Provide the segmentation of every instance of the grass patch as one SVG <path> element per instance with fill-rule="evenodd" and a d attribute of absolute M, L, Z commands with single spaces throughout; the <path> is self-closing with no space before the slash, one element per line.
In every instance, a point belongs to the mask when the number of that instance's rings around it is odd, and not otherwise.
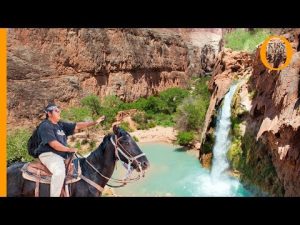
<path fill-rule="evenodd" d="M 266 29 L 254 29 L 254 31 L 253 32 L 247 31 L 246 30 L 241 28 L 242 29 L 236 29 L 233 31 L 225 35 L 224 40 L 225 38 L 225 47 L 237 51 L 243 51 L 252 52 L 256 49 L 257 45 L 264 41 L 267 37 L 271 35 L 270 31 Z"/>

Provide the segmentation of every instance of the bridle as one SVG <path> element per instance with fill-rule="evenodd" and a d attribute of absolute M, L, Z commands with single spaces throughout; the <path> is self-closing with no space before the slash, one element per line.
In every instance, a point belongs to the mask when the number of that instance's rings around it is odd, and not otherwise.
<path fill-rule="evenodd" d="M 127 166 L 127 174 L 129 174 L 130 175 L 133 170 L 133 169 L 131 166 L 132 163 L 135 162 L 136 162 L 139 168 L 139 173 L 142 173 L 143 178 L 144 176 L 144 171 L 143 171 L 141 166 L 141 162 L 137 161 L 137 159 L 143 156 L 145 156 L 145 153 L 142 153 L 138 155 L 133 157 L 121 144 L 119 141 L 119 139 L 122 137 L 117 138 L 117 136 L 115 136 L 116 142 L 114 142 L 112 135 L 110 139 L 115 148 L 115 155 L 117 159 L 121 161 L 121 160 L 118 153 L 120 152 L 127 160 L 128 161 Z M 125 167 L 126 169 L 126 164 L 124 161 L 123 164 Z M 119 145 L 120 147 L 117 146 Z M 125 178 L 126 180 L 126 177 Z"/>
<path fill-rule="evenodd" d="M 122 137 L 117 138 L 116 134 L 115 136 L 115 142 L 113 139 L 113 134 L 110 138 L 111 143 L 114 145 L 115 149 L 115 160 L 119 160 L 122 161 L 119 156 L 119 153 L 124 157 L 127 159 L 128 163 L 123 162 L 124 167 L 127 169 L 127 173 L 123 179 L 110 178 L 104 175 L 89 162 L 86 157 L 83 156 L 79 153 L 75 153 L 77 154 L 84 158 L 89 166 L 97 173 L 101 176 L 109 181 L 109 180 L 113 181 L 117 183 L 121 183 L 121 185 L 114 185 L 106 184 L 107 186 L 114 187 L 120 187 L 124 186 L 128 183 L 130 183 L 139 180 L 140 178 L 145 176 L 145 171 L 142 170 L 142 168 L 141 163 L 136 160 L 144 155 L 145 157 L 145 153 L 142 153 L 136 156 L 132 156 L 123 146 L 118 140 Z M 138 174 L 135 178 L 130 178 L 131 174 L 133 171 L 133 167 L 131 166 L 133 162 L 136 162 L 139 168 Z"/>

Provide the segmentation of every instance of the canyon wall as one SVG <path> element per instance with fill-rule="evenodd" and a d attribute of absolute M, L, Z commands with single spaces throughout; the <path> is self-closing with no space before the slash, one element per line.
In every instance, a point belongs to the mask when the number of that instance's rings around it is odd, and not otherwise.
<path fill-rule="evenodd" d="M 195 43 L 189 37 L 188 32 L 183 29 L 107 29 L 9 29 L 8 36 L 8 87 L 7 91 L 8 105 L 8 127 L 12 127 L 32 124 L 43 116 L 42 109 L 51 100 L 64 107 L 78 104 L 81 98 L 90 94 L 95 94 L 102 98 L 108 95 L 115 95 L 125 101 L 133 101 L 139 98 L 154 95 L 170 87 L 185 87 L 189 77 L 202 75 L 200 54 L 202 50 Z"/>

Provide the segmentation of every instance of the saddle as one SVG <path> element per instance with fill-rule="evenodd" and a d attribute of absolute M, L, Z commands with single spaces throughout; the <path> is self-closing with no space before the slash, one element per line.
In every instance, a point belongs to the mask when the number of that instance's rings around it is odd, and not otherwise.
<path fill-rule="evenodd" d="M 52 173 L 48 170 L 46 166 L 42 164 L 38 157 L 35 161 L 26 163 L 21 169 L 23 178 L 32 181 L 36 183 L 35 192 L 35 197 L 39 197 L 39 185 L 40 183 L 49 184 L 51 183 L 51 179 Z M 80 163 L 78 158 L 72 157 L 74 158 L 69 158 L 64 161 L 65 162 L 65 166 L 70 165 L 68 166 L 70 167 L 66 168 L 67 174 L 65 180 L 65 186 L 63 187 L 61 196 L 65 197 L 69 197 L 68 183 L 69 184 L 79 181 L 81 178 L 81 170 Z M 70 164 L 70 160 L 72 160 L 71 162 Z"/>

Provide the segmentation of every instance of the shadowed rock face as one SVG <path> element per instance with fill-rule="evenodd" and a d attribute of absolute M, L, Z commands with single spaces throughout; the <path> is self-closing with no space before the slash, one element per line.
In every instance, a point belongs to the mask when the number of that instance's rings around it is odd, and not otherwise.
<path fill-rule="evenodd" d="M 116 95 L 125 101 L 132 101 L 138 98 L 152 95 L 171 87 L 184 87 L 189 76 L 201 74 L 200 59 L 200 49 L 191 43 L 187 43 L 180 35 L 173 31 L 154 29 L 9 29 L 8 38 L 8 126 L 25 123 L 31 124 L 42 115 L 41 109 L 50 101 L 54 101 L 63 106 L 76 104 L 83 97 L 90 93 L 103 97 L 109 95 Z"/>
<path fill-rule="evenodd" d="M 264 66 L 260 63 L 257 52 L 254 69 L 252 82 L 249 83 L 251 88 L 257 92 L 252 104 L 252 108 L 250 112 L 252 117 L 252 122 L 257 124 L 256 135 L 257 139 L 265 142 L 268 147 L 268 153 L 271 155 L 273 163 L 279 178 L 283 184 L 285 196 L 300 196 L 300 109 L 299 105 L 300 91 L 300 53 L 297 49 L 299 45 L 299 39 L 300 29 L 294 29 L 294 30 L 284 34 L 292 44 L 294 52 L 291 62 L 288 67 L 279 72 L 266 70 Z"/>

